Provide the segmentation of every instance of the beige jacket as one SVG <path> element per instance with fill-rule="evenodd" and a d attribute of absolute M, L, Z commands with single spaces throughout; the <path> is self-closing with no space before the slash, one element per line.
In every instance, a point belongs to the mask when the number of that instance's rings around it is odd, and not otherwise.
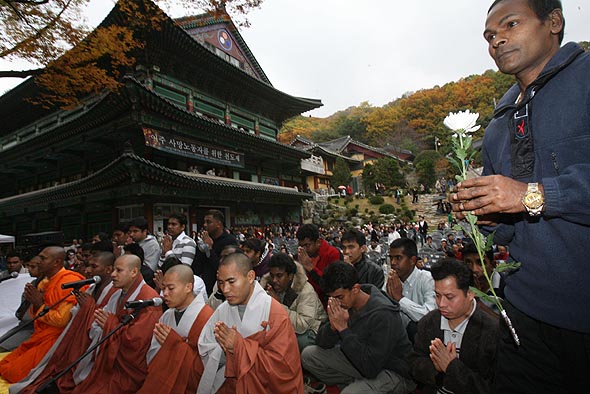
<path fill-rule="evenodd" d="M 297 270 L 292 283 L 292 289 L 297 293 L 297 297 L 290 306 L 283 305 L 287 311 L 295 332 L 301 335 L 311 328 L 316 334 L 321 323 L 327 319 L 327 315 L 315 291 L 310 283 L 308 283 L 307 276 L 304 269 L 300 264 L 296 262 Z M 270 282 L 270 274 L 265 274 L 260 281 L 261 286 L 265 289 Z"/>

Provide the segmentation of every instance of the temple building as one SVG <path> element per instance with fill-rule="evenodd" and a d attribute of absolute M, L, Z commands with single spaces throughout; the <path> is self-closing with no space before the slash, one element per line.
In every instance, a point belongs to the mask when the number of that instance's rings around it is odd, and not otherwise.
<path fill-rule="evenodd" d="M 330 189 L 335 190 L 340 185 L 331 185 L 330 181 L 336 160 L 339 156 L 347 163 L 351 171 L 351 185 L 353 193 L 359 192 L 363 189 L 362 178 L 363 169 L 365 165 L 374 163 L 379 158 L 389 158 L 406 163 L 414 159 L 411 152 L 397 148 L 395 151 L 374 147 L 355 140 L 349 136 L 345 136 L 329 141 L 318 143 L 298 135 L 291 143 L 291 146 L 299 148 L 312 154 L 310 158 L 302 160 L 302 167 L 307 183 L 307 188 L 319 194 L 328 194 Z"/>
<path fill-rule="evenodd" d="M 39 88 L 31 78 L 0 97 L 0 174 L 2 185 L 0 192 L 0 233 L 16 235 L 18 241 L 24 234 L 62 230 L 66 240 L 81 237 L 86 239 L 101 231 L 109 233 L 116 223 L 144 216 L 156 231 L 165 227 L 165 221 L 170 212 L 183 212 L 189 217 L 189 230 L 200 229 L 204 212 L 211 208 L 223 210 L 228 226 L 293 221 L 300 221 L 302 200 L 312 198 L 305 190 L 300 161 L 311 157 L 309 152 L 277 142 L 277 132 L 286 119 L 321 106 L 320 100 L 295 97 L 274 88 L 227 14 L 222 12 L 172 20 L 166 16 L 160 28 L 143 32 L 144 46 L 137 54 L 135 66 L 125 74 L 121 89 L 87 97 L 77 108 L 48 110 L 31 104 L 29 99 L 40 93 Z M 122 23 L 122 10 L 116 5 L 100 26 Z"/>

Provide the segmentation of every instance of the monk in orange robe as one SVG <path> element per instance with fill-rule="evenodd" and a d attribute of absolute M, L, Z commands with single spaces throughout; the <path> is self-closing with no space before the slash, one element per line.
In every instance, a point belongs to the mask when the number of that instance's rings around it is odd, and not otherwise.
<path fill-rule="evenodd" d="M 242 254 L 230 254 L 220 262 L 217 276 L 219 288 L 227 300 L 217 308 L 204 329 L 199 339 L 199 351 L 205 367 L 197 392 L 199 394 L 234 394 L 261 393 L 303 394 L 303 379 L 299 352 L 295 333 L 285 308 L 265 292 L 255 279 L 255 273 L 252 269 L 249 258 Z"/>
<path fill-rule="evenodd" d="M 71 318 L 71 310 L 77 301 L 73 294 L 60 304 L 50 309 L 47 314 L 37 319 L 34 323 L 34 331 L 31 337 L 17 348 L 0 362 L 0 375 L 9 382 L 14 383 L 24 378 L 32 368 L 38 364 L 60 335 Z M 25 298 L 31 302 L 30 314 L 35 316 L 42 312 L 45 306 L 51 306 L 72 291 L 61 289 L 61 285 L 65 283 L 85 279 L 81 274 L 64 269 L 65 250 L 61 247 L 51 246 L 43 249 L 39 255 L 39 277 L 46 276 L 44 280 L 40 282 L 37 288 L 30 284 L 25 285 Z"/>
<path fill-rule="evenodd" d="M 94 312 L 97 307 L 101 308 L 106 305 L 113 293 L 119 289 L 112 286 L 111 276 L 114 266 L 115 256 L 110 252 L 97 252 L 92 255 L 86 267 L 85 275 L 91 278 L 95 276 L 100 277 L 100 283 L 91 285 L 86 292 L 77 294 L 78 306 L 72 309 L 73 317 L 70 323 L 60 338 L 40 363 L 31 371 L 27 377 L 10 387 L 9 393 L 33 394 L 36 389 L 66 368 L 81 355 L 90 345 L 91 340 L 88 333 L 94 318 Z M 56 382 L 57 387 L 60 392 L 69 392 L 74 388 L 75 384 L 73 380 L 73 369 Z"/>
<path fill-rule="evenodd" d="M 87 367 L 91 369 L 84 374 L 85 378 L 73 389 L 72 394 L 135 394 L 142 385 L 147 372 L 146 354 L 149 348 L 154 327 L 162 313 L 161 307 L 151 306 L 142 309 L 130 323 L 124 326 L 99 347 L 94 356 L 94 363 Z M 119 290 L 112 295 L 105 308 L 95 310 L 95 323 L 101 333 L 101 338 L 119 325 L 122 317 L 131 313 L 124 306 L 126 302 L 137 300 L 149 300 L 159 296 L 144 280 L 141 273 L 141 260 L 136 255 L 124 255 L 116 259 L 112 278 L 113 286 Z M 83 371 L 76 369 L 76 374 Z"/>
<path fill-rule="evenodd" d="M 194 281 L 192 269 L 185 265 L 177 265 L 168 270 L 163 279 L 163 295 L 164 301 L 170 309 L 165 312 L 155 327 L 151 347 L 147 354 L 148 364 L 148 375 L 138 394 L 195 394 L 203 371 L 203 365 L 197 351 L 198 339 L 203 328 L 213 313 L 213 309 L 206 304 L 201 294 L 195 295 L 193 288 Z"/>

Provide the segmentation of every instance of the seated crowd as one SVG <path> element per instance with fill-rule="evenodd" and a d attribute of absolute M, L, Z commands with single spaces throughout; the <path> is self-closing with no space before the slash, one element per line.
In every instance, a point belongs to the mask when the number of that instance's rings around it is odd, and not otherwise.
<path fill-rule="evenodd" d="M 388 242 L 388 263 L 386 269 L 368 257 L 377 229 L 339 229 L 337 247 L 326 241 L 324 231 L 313 224 L 289 225 L 286 231 L 296 239 L 297 249 L 280 248 L 257 234 L 240 237 L 224 227 L 225 218 L 219 210 L 205 212 L 202 232 L 186 235 L 187 219 L 183 214 L 170 215 L 166 233 L 159 237 L 149 233 L 146 219 L 138 219 L 116 226 L 111 236 L 98 233 L 90 243 L 77 242 L 68 248 L 47 244 L 25 262 L 15 253 L 8 255 L 8 273 L 16 271 L 35 279 L 24 286 L 21 305 L 16 312 L 19 323 L 0 338 L 0 377 L 9 393 L 274 393 L 486 393 L 491 392 L 498 321 L 493 306 L 479 301 L 469 286 L 475 286 L 485 294 L 492 290 L 483 277 L 483 269 L 491 275 L 495 256 L 487 253 L 483 263 L 467 241 L 460 258 L 445 258 L 427 271 L 420 268 L 417 243 L 406 235 Z M 394 226 L 379 228 L 380 236 L 387 238 Z M 501 296 L 501 279 L 494 276 L 493 286 Z"/>

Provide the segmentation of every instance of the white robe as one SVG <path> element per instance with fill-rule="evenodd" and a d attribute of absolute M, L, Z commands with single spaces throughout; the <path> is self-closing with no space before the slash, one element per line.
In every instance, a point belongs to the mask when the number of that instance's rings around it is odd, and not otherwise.
<path fill-rule="evenodd" d="M 237 305 L 231 305 L 226 301 L 221 304 L 215 311 L 203 329 L 199 338 L 198 346 L 200 355 L 203 361 L 204 367 L 204 372 L 199 384 L 197 394 L 211 394 L 217 392 L 225 381 L 225 366 L 220 367 L 220 361 L 222 357 L 223 351 L 221 347 L 215 338 L 214 331 L 215 324 L 219 321 L 223 321 L 229 328 L 235 326 L 242 337 L 246 338 L 258 332 L 263 330 L 261 323 L 269 320 L 269 317 L 272 298 L 265 292 L 258 282 L 254 282 L 254 289 L 245 311 L 241 320 Z"/>
<path fill-rule="evenodd" d="M 158 322 L 168 325 L 182 337 L 188 337 L 190 331 L 195 321 L 205 304 L 204 299 L 200 296 L 196 296 L 189 306 L 187 307 L 177 326 L 174 312 L 177 310 L 174 308 L 167 309 Z M 147 353 L 147 364 L 149 365 L 161 347 L 154 334 L 153 336 L 150 347 Z"/>

